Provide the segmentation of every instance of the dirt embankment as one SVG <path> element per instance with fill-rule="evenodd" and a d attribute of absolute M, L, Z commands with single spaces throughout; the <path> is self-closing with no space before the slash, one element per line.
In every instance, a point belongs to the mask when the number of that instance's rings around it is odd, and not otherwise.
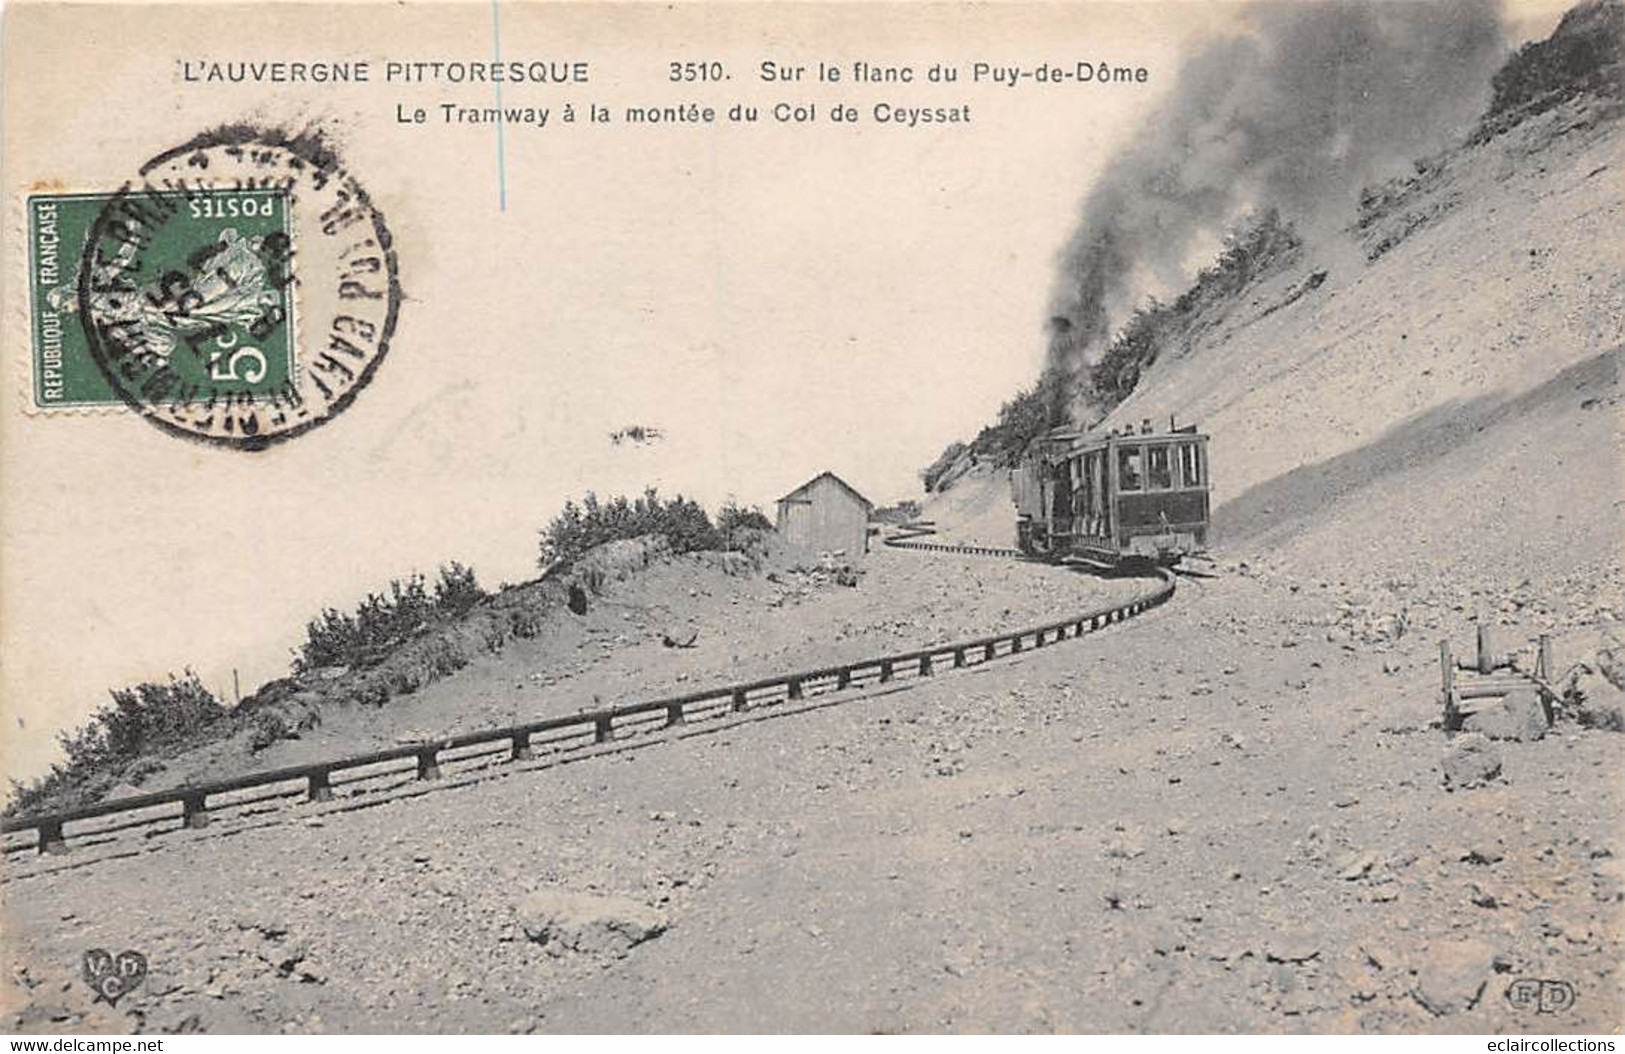
<path fill-rule="evenodd" d="M 740 681 L 1019 627 L 1051 619 L 1133 589 L 1131 582 L 1082 585 L 1070 575 L 1039 568 L 1003 568 L 970 559 L 956 581 L 937 581 L 916 556 L 880 547 L 846 572 L 797 564 L 770 553 L 672 553 L 662 538 L 614 542 L 594 551 L 567 572 L 503 592 L 449 625 L 433 627 L 367 666 L 317 669 L 269 686 L 247 702 L 228 732 L 190 749 L 140 759 L 122 775 L 108 774 L 96 795 L 126 796 L 174 785 L 373 751 L 381 748 Z M 570 590 L 580 587 L 586 611 L 571 611 Z"/>

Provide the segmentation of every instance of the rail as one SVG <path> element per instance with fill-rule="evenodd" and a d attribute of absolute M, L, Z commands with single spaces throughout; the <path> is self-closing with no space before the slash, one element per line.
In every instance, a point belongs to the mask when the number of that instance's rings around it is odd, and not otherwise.
<path fill-rule="evenodd" d="M 447 759 L 447 753 L 467 748 L 503 744 L 511 761 L 532 760 L 536 739 L 562 732 L 551 744 L 590 734 L 594 744 L 614 740 L 617 724 L 653 717 L 667 728 L 682 724 L 694 711 L 712 709 L 738 714 L 761 704 L 801 700 L 809 694 L 848 690 L 860 684 L 888 683 L 901 674 L 933 677 L 940 665 L 959 669 L 1082 636 L 1161 605 L 1175 593 L 1174 577 L 1156 569 L 1157 586 L 1128 600 L 1092 609 L 1065 619 L 970 640 L 893 653 L 860 661 L 819 667 L 699 691 L 439 738 L 327 761 L 288 766 L 111 800 L 66 810 L 0 820 L 0 835 L 36 831 L 33 841 L 3 847 L 8 859 L 36 848 L 40 854 L 67 852 L 70 823 L 178 805 L 183 828 L 202 828 L 209 822 L 210 797 L 293 782 L 304 786 L 283 796 L 303 795 L 308 802 L 330 801 L 339 774 L 398 761 L 413 760 L 417 780 L 439 779 L 441 762 L 486 756 L 482 753 Z M 988 555 L 1011 555 L 1015 550 L 914 541 L 935 531 L 927 522 L 900 528 L 898 537 L 884 540 L 893 547 Z M 172 812 L 135 821 L 131 827 L 175 820 Z"/>
<path fill-rule="evenodd" d="M 1023 555 L 1019 549 L 966 544 L 921 542 L 916 539 L 936 533 L 933 521 L 912 521 L 898 526 L 895 533 L 882 540 L 889 547 L 972 555 L 980 555 L 1019 558 Z"/>

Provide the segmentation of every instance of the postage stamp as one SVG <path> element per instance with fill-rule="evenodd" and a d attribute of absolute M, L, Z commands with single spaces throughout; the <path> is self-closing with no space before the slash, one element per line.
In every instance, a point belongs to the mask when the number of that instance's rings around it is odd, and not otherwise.
<path fill-rule="evenodd" d="M 197 189 L 176 222 L 157 230 L 143 252 L 128 241 L 115 256 L 120 288 L 92 289 L 89 307 L 105 325 L 116 323 L 139 335 L 143 351 L 172 370 L 179 382 L 201 391 L 208 387 L 224 396 L 272 394 L 296 379 L 297 367 L 289 262 L 292 235 L 287 194 L 282 188 L 250 189 Z M 94 224 L 116 194 L 37 194 L 27 200 L 32 334 L 32 401 L 38 410 L 127 405 L 93 358 L 79 298 L 80 265 Z"/>
<path fill-rule="evenodd" d="M 319 133 L 232 124 L 203 133 L 146 161 L 129 181 L 110 193 L 41 194 L 27 199 L 32 341 L 32 403 L 37 408 L 125 406 L 170 435 L 239 450 L 260 451 L 332 420 L 353 403 L 386 356 L 402 302 L 393 237 L 371 198 Z"/>

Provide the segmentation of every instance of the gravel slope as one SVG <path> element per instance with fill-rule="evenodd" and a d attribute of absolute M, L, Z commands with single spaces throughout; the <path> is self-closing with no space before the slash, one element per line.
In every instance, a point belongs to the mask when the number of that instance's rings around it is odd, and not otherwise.
<path fill-rule="evenodd" d="M 1620 1022 L 1621 903 L 1618 835 L 1620 736 L 1565 727 L 1538 743 L 1505 744 L 1502 780 L 1469 793 L 1443 789 L 1432 692 L 1437 666 L 1428 640 L 1364 648 L 1325 639 L 1326 603 L 1242 574 L 1185 583 L 1175 604 L 1106 632 L 972 672 L 906 683 L 832 707 L 708 730 L 595 759 L 477 781 L 360 811 L 330 813 L 238 838 L 213 829 L 173 836 L 160 851 L 3 886 L 13 1027 L 246 1030 L 1019 1030 L 1528 1030 L 1500 993 L 1517 976 L 1568 979 L 1579 993 L 1575 1009 L 1539 1029 L 1608 1031 Z M 664 932 L 572 945 L 534 940 L 533 891 L 555 888 L 627 898 L 663 913 Z M 114 1013 L 85 999 L 72 958 L 88 945 L 142 948 L 154 962 L 152 976 Z M 951 583 L 956 563 L 918 555 L 920 569 Z"/>

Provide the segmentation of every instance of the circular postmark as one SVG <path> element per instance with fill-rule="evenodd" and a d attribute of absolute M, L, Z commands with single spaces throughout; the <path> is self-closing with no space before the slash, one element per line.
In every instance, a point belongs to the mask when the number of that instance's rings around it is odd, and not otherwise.
<path fill-rule="evenodd" d="M 90 228 L 78 271 L 77 307 L 94 364 L 122 400 L 159 429 L 197 441 L 255 452 L 330 421 L 349 406 L 369 382 L 388 352 L 402 300 L 391 233 L 368 194 L 319 135 L 237 125 L 216 129 L 154 157 L 106 202 Z"/>

